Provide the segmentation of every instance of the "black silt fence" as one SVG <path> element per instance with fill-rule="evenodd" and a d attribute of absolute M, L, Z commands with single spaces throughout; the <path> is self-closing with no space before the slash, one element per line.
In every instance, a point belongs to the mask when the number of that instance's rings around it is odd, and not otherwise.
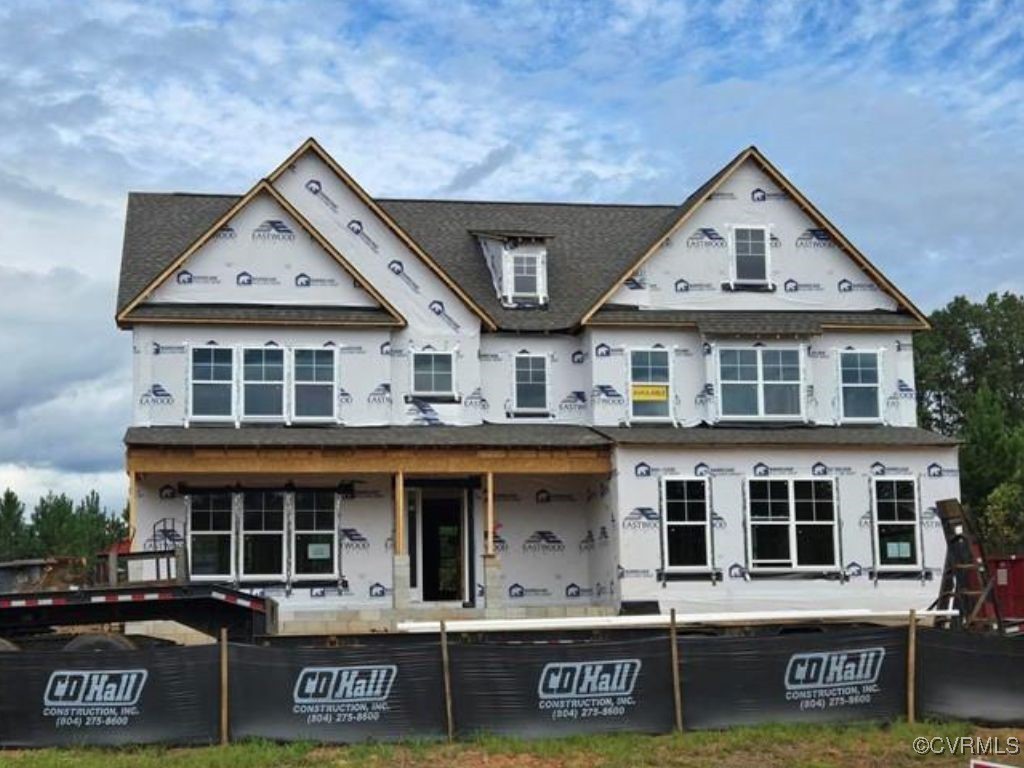
<path fill-rule="evenodd" d="M 729 637 L 681 638 L 679 644 L 684 727 L 688 729 L 717 728 L 775 722 L 818 723 L 895 719 L 906 713 L 907 630 L 902 628 L 840 630 L 772 637 Z"/>
<path fill-rule="evenodd" d="M 87 745 L 120 745 L 153 743 L 208 744 L 218 738 L 218 654 L 215 646 L 100 653 L 90 652 L 0 653 L 0 747 L 30 747 Z"/>
<path fill-rule="evenodd" d="M 338 743 L 443 738 L 445 733 L 443 680 L 438 639 L 410 637 L 407 643 L 326 649 L 289 649 L 231 645 L 229 652 L 230 731 L 233 738 L 258 737 L 281 741 L 300 740 Z"/>
<path fill-rule="evenodd" d="M 415 635 L 334 648 L 309 649 L 236 645 L 212 646 L 104 653 L 34 652 L 0 654 L 0 747 L 212 743 L 219 739 L 221 716 L 226 715 L 230 737 L 337 743 L 446 738 L 448 708 L 452 711 L 451 731 L 460 738 L 483 732 L 531 738 L 607 732 L 665 733 L 675 728 L 675 691 L 670 632 L 653 628 L 616 640 L 597 640 L 580 633 L 535 633 L 524 640 L 455 638 L 448 643 L 447 687 L 440 637 Z M 1024 641 L 919 628 L 911 645 L 907 628 L 838 629 L 819 633 L 749 637 L 684 637 L 677 640 L 682 726 L 688 730 L 779 722 L 814 723 L 894 720 L 913 712 L 921 717 L 952 718 L 1001 725 L 1024 725 Z M 915 659 L 915 696 L 908 695 L 908 659 Z M 227 673 L 227 696 L 222 698 L 221 679 Z"/>
<path fill-rule="evenodd" d="M 924 717 L 968 720 L 985 724 L 1013 726 L 1024 725 L 1024 638 L 984 636 L 927 629 L 919 632 L 917 644 L 917 697 L 919 714 Z"/>
<path fill-rule="evenodd" d="M 672 673 L 670 647 L 665 636 L 661 632 L 649 638 L 618 641 L 557 643 L 490 642 L 475 644 L 454 644 L 450 645 L 455 728 L 458 736 L 482 732 L 528 737 L 540 737 L 620 731 L 662 733 L 673 729 Z"/>

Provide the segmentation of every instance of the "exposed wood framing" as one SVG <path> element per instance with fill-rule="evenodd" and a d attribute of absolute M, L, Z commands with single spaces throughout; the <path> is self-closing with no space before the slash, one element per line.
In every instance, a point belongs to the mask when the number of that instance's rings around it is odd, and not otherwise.
<path fill-rule="evenodd" d="M 397 472 L 394 476 L 394 555 L 401 555 L 407 554 L 405 525 L 406 511 L 405 479 L 403 472 Z"/>
<path fill-rule="evenodd" d="M 126 451 L 128 472 L 168 474 L 255 474 L 322 475 L 357 474 L 446 474 L 455 475 L 495 473 L 508 474 L 609 474 L 613 469 L 608 449 L 476 449 L 468 448 L 422 449 L 248 448 L 213 448 L 145 447 L 133 446 Z"/>

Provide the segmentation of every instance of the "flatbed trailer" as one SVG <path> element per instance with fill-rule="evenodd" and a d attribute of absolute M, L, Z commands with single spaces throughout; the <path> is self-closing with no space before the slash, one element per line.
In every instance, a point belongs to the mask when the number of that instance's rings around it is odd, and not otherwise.
<path fill-rule="evenodd" d="M 239 642 L 250 642 L 265 632 L 266 602 L 264 598 L 221 585 L 183 584 L 172 582 L 149 582 L 121 586 L 87 587 L 62 591 L 25 592 L 0 594 L 0 637 L 17 646 L 20 641 L 52 632 L 53 628 L 165 620 L 174 621 L 211 636 L 216 636 L 222 628 L 227 630 L 229 639 Z"/>

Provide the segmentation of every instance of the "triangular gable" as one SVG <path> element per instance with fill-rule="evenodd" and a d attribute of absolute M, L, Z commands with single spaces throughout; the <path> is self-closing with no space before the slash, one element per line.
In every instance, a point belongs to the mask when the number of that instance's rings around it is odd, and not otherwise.
<path fill-rule="evenodd" d="M 711 198 L 722 186 L 746 161 L 751 160 L 814 222 L 828 235 L 845 254 L 903 309 L 920 322 L 923 329 L 929 327 L 928 318 L 876 267 L 755 147 L 751 146 L 741 152 L 714 175 L 681 205 L 670 219 L 666 227 L 602 296 L 581 318 L 581 325 L 586 324 L 659 250 L 664 243 L 675 235 L 704 203 Z"/>
<path fill-rule="evenodd" d="M 118 324 L 124 323 L 134 310 L 149 299 L 174 276 L 181 280 L 184 266 L 209 243 L 226 232 L 230 222 L 255 201 L 265 196 L 275 203 L 304 232 L 309 235 L 324 252 L 351 277 L 355 285 L 371 297 L 395 324 L 404 326 L 406 322 L 402 316 L 327 239 L 322 236 L 299 211 L 266 180 L 261 180 L 222 215 L 201 235 L 140 291 L 117 315 Z M 266 229 L 266 237 L 271 238 L 283 233 L 276 233 L 275 229 L 281 226 L 279 222 L 269 220 L 260 226 Z M 315 279 L 312 275 L 299 274 L 294 276 L 296 287 Z M 246 278 L 259 278 L 242 268 L 236 278 L 241 285 Z M 186 273 L 186 279 L 193 276 Z"/>
<path fill-rule="evenodd" d="M 497 324 L 483 308 L 469 296 L 405 230 L 373 199 L 315 139 L 310 137 L 269 175 L 268 180 L 274 182 L 308 152 L 312 152 L 331 169 L 346 187 L 410 250 L 444 283 L 489 330 L 497 330 Z"/>

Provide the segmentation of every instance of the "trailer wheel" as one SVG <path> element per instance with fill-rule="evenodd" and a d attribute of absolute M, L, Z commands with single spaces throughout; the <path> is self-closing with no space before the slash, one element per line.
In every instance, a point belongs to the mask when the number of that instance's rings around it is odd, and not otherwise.
<path fill-rule="evenodd" d="M 4 638 L 0 638 L 0 652 L 16 652 L 21 650 L 19 646 L 12 642 Z"/>
<path fill-rule="evenodd" d="M 92 633 L 79 634 L 64 645 L 63 650 L 70 651 L 124 651 L 137 649 L 135 643 L 129 638 L 120 634 Z"/>

